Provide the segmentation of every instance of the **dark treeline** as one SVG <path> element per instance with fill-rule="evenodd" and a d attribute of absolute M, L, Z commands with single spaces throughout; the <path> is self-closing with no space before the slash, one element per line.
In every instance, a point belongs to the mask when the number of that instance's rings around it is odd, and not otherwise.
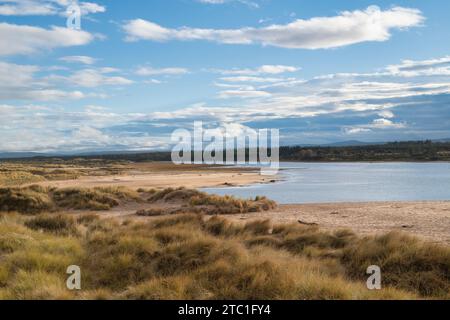
<path fill-rule="evenodd" d="M 414 141 L 416 142 L 395 142 L 375 145 L 353 146 L 336 146 L 332 147 L 318 146 L 314 147 L 288 146 L 280 148 L 280 161 L 331 161 L 329 162 L 352 161 L 450 161 L 450 142 Z M 124 160 L 137 162 L 148 161 L 171 161 L 171 152 L 123 153 L 118 152 L 113 154 L 106 154 L 84 155 L 57 157 L 66 160 L 81 159 Z M 34 157 L 26 160 L 45 160 L 52 157 Z"/>
<path fill-rule="evenodd" d="M 395 142 L 377 145 L 354 146 L 342 147 L 282 147 L 280 150 L 280 159 L 283 161 L 450 161 L 450 142 L 443 142 L 443 143 L 427 141 L 419 142 Z"/>

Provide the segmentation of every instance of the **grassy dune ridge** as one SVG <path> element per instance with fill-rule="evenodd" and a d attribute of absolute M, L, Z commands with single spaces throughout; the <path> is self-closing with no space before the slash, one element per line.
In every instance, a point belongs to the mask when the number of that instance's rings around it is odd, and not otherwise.
<path fill-rule="evenodd" d="M 136 191 L 123 187 L 70 188 L 60 189 L 33 185 L 28 187 L 0 188 L 0 211 L 11 212 L 17 212 L 25 214 L 36 214 L 49 211 L 76 210 L 91 210 L 95 211 L 108 210 L 125 203 L 176 204 L 174 208 L 170 209 L 166 207 L 165 210 L 142 210 L 137 213 L 142 216 L 151 215 L 161 215 L 179 213 L 231 214 L 266 211 L 275 208 L 276 203 L 264 197 L 257 197 L 253 199 L 240 199 L 230 196 L 219 196 L 211 195 L 195 190 L 183 188 L 169 188 L 160 190 L 152 189 L 140 189 Z"/>
<path fill-rule="evenodd" d="M 123 201 L 140 201 L 139 194 L 132 190 L 120 187 L 99 187 L 90 189 L 82 188 L 71 188 L 59 189 L 34 185 L 27 187 L 5 188 L 0 188 L 0 211 L 15 211 L 27 214 L 34 214 L 49 211 L 55 211 L 65 209 L 92 210 L 108 210 L 119 205 Z"/>
<path fill-rule="evenodd" d="M 387 299 L 450 298 L 450 248 L 440 247 L 397 233 L 374 237 L 359 238 L 350 231 L 322 232 L 319 228 L 297 225 L 274 225 L 269 221 L 258 221 L 245 224 L 234 224 L 218 216 L 210 217 L 199 214 L 185 214 L 146 220 L 129 220 L 101 219 L 96 215 L 43 214 L 31 216 L 4 212 L 0 220 L 0 299 L 258 299 Z M 373 264 L 379 265 L 383 273 L 383 291 L 370 291 L 365 287 L 366 267 Z M 73 264 L 80 265 L 82 272 L 82 290 L 75 292 L 65 289 L 66 267 Z"/>

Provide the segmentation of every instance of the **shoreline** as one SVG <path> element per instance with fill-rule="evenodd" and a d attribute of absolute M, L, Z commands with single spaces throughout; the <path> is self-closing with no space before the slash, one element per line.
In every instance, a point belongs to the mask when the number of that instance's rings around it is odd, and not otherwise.
<path fill-rule="evenodd" d="M 133 189 L 146 188 L 153 188 L 158 189 L 172 187 L 184 187 L 194 189 L 211 188 L 244 187 L 259 184 L 271 183 L 282 180 L 280 176 L 264 176 L 260 174 L 260 168 L 220 166 L 187 165 L 183 166 L 177 166 L 171 163 L 156 162 L 154 163 L 142 163 L 134 164 L 128 168 L 122 174 L 100 176 L 90 175 L 80 177 L 76 179 L 50 180 L 25 184 L 21 186 L 35 185 L 56 187 L 60 188 L 73 187 L 82 187 L 86 188 L 112 186 L 121 186 Z"/>
<path fill-rule="evenodd" d="M 251 220 L 262 220 L 269 219 L 274 223 L 300 223 L 316 225 L 325 230 L 350 229 L 359 235 L 369 235 L 399 230 L 425 239 L 432 242 L 450 245 L 450 201 L 367 201 L 365 202 L 343 202 L 288 204 L 279 205 L 277 209 L 265 212 L 231 215 L 224 216 L 234 221 L 247 222 Z M 89 187 L 123 186 L 133 189 L 168 188 L 184 187 L 193 189 L 216 188 L 239 187 L 284 181 L 282 174 L 274 177 L 261 176 L 258 168 L 231 168 L 187 166 L 175 166 L 165 163 L 140 163 L 129 167 L 124 173 L 118 175 L 96 176 L 85 176 L 75 180 L 46 181 L 32 184 L 62 188 L 73 187 Z M 133 217 L 137 208 L 122 207 L 111 211 L 111 215 L 121 217 Z M 263 196 L 271 197 L 270 192 L 266 192 Z"/>

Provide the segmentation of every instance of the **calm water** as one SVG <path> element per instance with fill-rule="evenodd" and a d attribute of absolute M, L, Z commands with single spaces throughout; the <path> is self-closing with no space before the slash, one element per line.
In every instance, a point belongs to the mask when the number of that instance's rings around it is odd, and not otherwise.
<path fill-rule="evenodd" d="M 245 187 L 217 188 L 208 188 L 203 191 L 219 194 L 229 194 L 246 198 L 258 195 L 266 195 L 282 204 L 301 203 L 348 202 L 379 201 L 407 201 L 430 200 L 450 200 L 450 163 L 282 163 L 280 174 L 283 181 L 272 184 L 261 184 Z"/>

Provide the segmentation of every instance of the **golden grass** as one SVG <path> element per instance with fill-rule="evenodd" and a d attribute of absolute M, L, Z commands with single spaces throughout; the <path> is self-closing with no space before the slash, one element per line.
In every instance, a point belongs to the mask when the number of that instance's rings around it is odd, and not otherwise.
<path fill-rule="evenodd" d="M 181 202 L 182 206 L 172 210 L 166 209 L 164 212 L 159 209 L 151 208 L 147 210 L 142 210 L 136 213 L 142 216 L 153 216 L 177 213 L 198 213 L 211 215 L 226 214 L 238 214 L 243 213 L 267 211 L 275 208 L 277 203 L 264 197 L 257 197 L 254 199 L 241 199 L 230 196 L 225 196 L 211 195 L 197 190 L 182 188 L 168 188 L 161 190 L 139 190 L 150 195 L 148 202 L 153 203 L 161 202 L 166 203 Z"/>
<path fill-rule="evenodd" d="M 92 160 L 80 159 L 67 160 L 55 159 L 46 159 L 44 160 L 2 161 L 0 169 L 0 186 L 5 187 L 11 187 L 18 186 L 46 181 L 69 180 L 73 180 L 83 176 L 102 176 L 119 174 L 128 169 L 127 166 L 130 162 L 122 161 Z"/>
<path fill-rule="evenodd" d="M 109 210 L 124 203 L 145 203 L 145 197 L 151 196 L 147 201 L 152 205 L 160 202 L 174 204 L 171 208 L 151 208 L 138 211 L 137 214 L 143 216 L 154 216 L 181 213 L 194 213 L 214 215 L 219 214 L 233 214 L 263 211 L 273 209 L 276 203 L 264 197 L 258 197 L 254 199 L 240 199 L 228 196 L 221 196 L 211 195 L 195 190 L 182 188 L 174 189 L 170 188 L 162 190 L 142 190 L 136 191 L 123 187 L 68 188 L 60 189 L 33 185 L 28 187 L 0 188 L 0 212 L 17 212 L 27 214 L 34 214 L 51 211 L 58 211 L 70 209 L 75 210 L 90 210 L 94 211 Z"/>
<path fill-rule="evenodd" d="M 450 281 L 449 277 L 450 251 L 449 247 L 440 247 L 397 233 L 374 237 L 361 238 L 348 231 L 324 232 L 316 228 L 297 225 L 272 225 L 270 221 L 257 221 L 244 225 L 234 224 L 220 217 L 208 218 L 199 214 L 177 215 L 146 221 L 119 221 L 112 219 L 100 219 L 93 214 L 73 218 L 69 215 L 43 215 L 32 217 L 14 214 L 2 214 L 0 221 L 0 299 L 233 299 L 385 299 L 450 298 Z M 371 291 L 365 287 L 366 267 L 376 263 L 382 268 L 383 290 Z M 65 290 L 66 267 L 73 264 L 80 265 L 82 272 L 82 291 Z"/>
<path fill-rule="evenodd" d="M 124 201 L 140 201 L 141 199 L 138 193 L 128 189 L 119 187 L 108 187 L 106 188 L 95 188 L 91 189 L 79 188 L 69 188 L 57 190 L 53 192 L 53 199 L 58 207 L 81 210 L 85 209 L 88 210 L 108 210 L 119 205 L 121 200 Z"/>
<path fill-rule="evenodd" d="M 47 180 L 44 177 L 33 174 L 29 172 L 23 171 L 4 172 L 0 171 L 0 186 L 4 186 L 7 187 L 21 185 L 27 183 L 35 183 L 45 181 Z"/>
<path fill-rule="evenodd" d="M 119 205 L 121 202 L 138 202 L 142 200 L 139 193 L 129 189 L 120 187 L 101 187 L 89 189 L 85 188 L 69 188 L 61 189 L 49 188 L 33 185 L 34 186 L 10 188 L 0 188 L 0 211 L 9 212 L 18 212 L 28 214 L 34 214 L 42 212 L 59 210 L 63 209 L 86 210 L 108 210 Z"/>
<path fill-rule="evenodd" d="M 14 211 L 31 214 L 53 209 L 54 205 L 50 195 L 51 190 L 50 189 L 37 186 L 30 186 L 32 187 L 20 188 L 0 188 L 0 211 L 4 211 L 9 212 Z"/>

